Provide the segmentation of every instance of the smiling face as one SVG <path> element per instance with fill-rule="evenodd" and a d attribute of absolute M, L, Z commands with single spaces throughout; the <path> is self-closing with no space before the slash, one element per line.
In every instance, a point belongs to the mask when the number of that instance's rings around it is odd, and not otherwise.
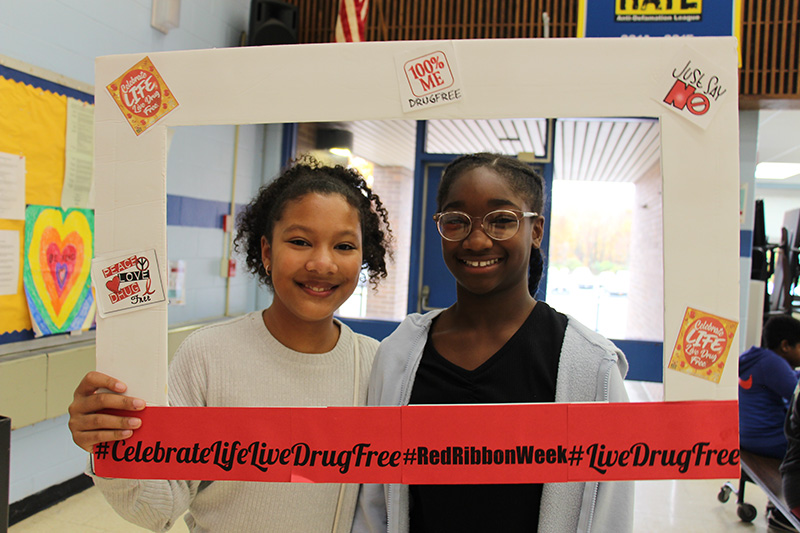
<path fill-rule="evenodd" d="M 265 268 L 270 271 L 274 295 L 272 308 L 287 319 L 315 322 L 330 320 L 334 312 L 353 292 L 357 286 L 362 264 L 362 234 L 358 212 L 340 194 L 328 194 L 310 193 L 286 203 L 280 219 L 275 222 L 270 243 L 262 236 L 262 258 Z"/>
<path fill-rule="evenodd" d="M 527 295 L 527 281 L 531 247 L 540 245 L 543 233 L 543 217 L 521 219 L 518 232 L 508 240 L 496 241 L 486 235 L 476 219 L 498 209 L 510 209 L 528 212 L 532 208 L 509 185 L 505 178 L 489 168 L 481 166 L 465 171 L 453 181 L 446 196 L 442 201 L 441 211 L 460 211 L 476 218 L 473 222 L 471 232 L 464 240 L 452 242 L 442 239 L 443 257 L 448 268 L 458 282 L 458 290 L 478 295 L 498 294 L 502 292 L 520 290 L 520 295 Z"/>

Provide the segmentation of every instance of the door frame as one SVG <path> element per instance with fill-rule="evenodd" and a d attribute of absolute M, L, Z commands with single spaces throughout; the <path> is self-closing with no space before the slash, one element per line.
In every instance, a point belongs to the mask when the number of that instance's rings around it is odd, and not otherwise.
<path fill-rule="evenodd" d="M 414 178 L 414 191 L 412 225 L 410 270 L 407 312 L 412 313 L 425 312 L 421 307 L 421 293 L 423 284 L 422 275 L 425 245 L 424 227 L 428 189 L 428 169 L 430 165 L 444 166 L 464 154 L 437 154 L 425 152 L 427 129 L 427 121 L 419 120 L 417 124 Z M 551 195 L 546 193 L 544 205 L 545 227 L 541 247 L 546 262 L 549 250 Z M 545 182 L 545 191 L 552 191 L 553 171 L 552 158 L 548 157 L 546 161 L 533 164 L 534 168 L 541 173 Z M 546 293 L 547 279 L 547 268 L 543 272 L 536 298 L 543 299 Z M 553 149 L 548 147 L 548 154 Z"/>
<path fill-rule="evenodd" d="M 423 230 L 426 205 L 429 165 L 445 165 L 462 154 L 434 154 L 425 152 L 427 129 L 427 121 L 417 121 L 413 205 L 407 313 L 422 313 L 420 295 L 423 284 L 422 273 L 423 268 L 425 239 Z M 663 342 L 622 339 L 610 339 L 625 353 L 630 369 L 627 379 L 655 382 L 663 382 L 663 367 L 662 362 Z M 544 257 L 545 266 L 536 296 L 537 300 L 545 300 L 547 284 L 547 262 L 549 254 L 551 228 L 550 224 L 552 204 L 553 167 L 552 158 L 535 165 L 544 177 L 546 191 L 544 207 L 545 225 L 541 247 Z"/>

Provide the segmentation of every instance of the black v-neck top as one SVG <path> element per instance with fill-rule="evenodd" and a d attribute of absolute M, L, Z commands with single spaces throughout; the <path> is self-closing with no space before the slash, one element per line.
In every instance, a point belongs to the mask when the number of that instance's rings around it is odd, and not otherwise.
<path fill-rule="evenodd" d="M 503 347 L 475 370 L 467 370 L 447 360 L 434 349 L 430 332 L 415 379 L 409 404 L 521 403 L 554 401 L 558 363 L 568 318 L 542 302 L 537 303 L 527 319 Z M 542 484 L 510 484 L 502 485 L 410 485 L 410 531 L 414 533 L 450 531 L 468 532 L 501 531 L 535 531 L 537 527 L 542 488 Z"/>

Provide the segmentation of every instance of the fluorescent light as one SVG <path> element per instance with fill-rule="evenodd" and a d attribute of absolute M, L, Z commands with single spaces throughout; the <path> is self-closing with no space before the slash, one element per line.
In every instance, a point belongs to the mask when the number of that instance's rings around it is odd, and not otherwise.
<path fill-rule="evenodd" d="M 755 175 L 756 179 L 783 180 L 800 174 L 800 163 L 763 162 L 756 165 Z"/>
<path fill-rule="evenodd" d="M 344 157 L 348 157 L 348 159 L 351 155 L 351 154 L 350 150 L 346 148 L 338 148 L 334 147 L 336 148 L 330 148 L 329 151 L 334 154 L 338 156 Z"/>

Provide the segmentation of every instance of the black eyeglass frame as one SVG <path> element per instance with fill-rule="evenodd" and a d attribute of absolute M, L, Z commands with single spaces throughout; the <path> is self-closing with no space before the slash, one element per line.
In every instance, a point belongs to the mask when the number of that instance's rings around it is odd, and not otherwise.
<path fill-rule="evenodd" d="M 459 211 L 447 211 L 435 213 L 432 218 L 436 223 L 437 230 L 441 237 L 446 240 L 452 242 L 457 242 L 466 239 L 472 232 L 474 220 L 480 220 L 480 226 L 483 232 L 491 239 L 497 241 L 502 241 L 510 239 L 516 235 L 519 230 L 521 220 L 525 218 L 534 218 L 540 215 L 535 212 L 531 212 L 508 209 L 498 209 L 485 214 L 483 217 L 474 217 L 466 213 Z M 486 228 L 484 223 L 486 218 L 497 213 L 508 213 L 513 215 L 516 220 L 517 226 L 514 232 L 507 237 L 501 239 L 493 236 Z M 469 221 L 469 226 L 464 237 L 454 239 L 446 237 L 440 225 L 441 218 L 445 215 L 449 215 L 454 214 L 465 216 Z"/>

